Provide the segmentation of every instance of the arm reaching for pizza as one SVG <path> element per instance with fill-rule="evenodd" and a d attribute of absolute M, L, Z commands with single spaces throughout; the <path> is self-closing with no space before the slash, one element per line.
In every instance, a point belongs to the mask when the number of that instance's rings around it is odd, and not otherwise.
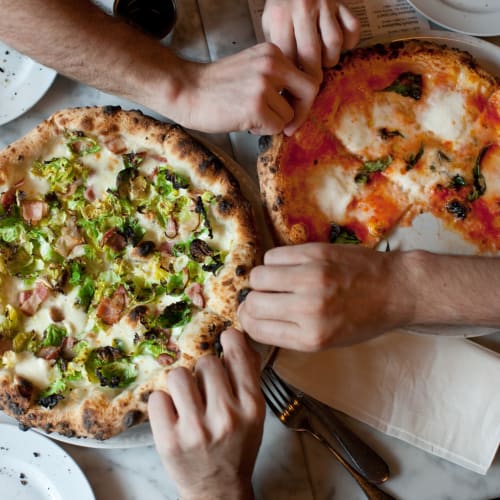
<path fill-rule="evenodd" d="M 69 77 L 145 106 L 189 128 L 210 132 L 224 132 L 236 130 L 250 130 L 257 134 L 270 134 L 280 132 L 286 125 L 292 131 L 303 121 L 320 85 L 311 76 L 297 68 L 278 47 L 270 43 L 261 44 L 210 64 L 198 63 L 181 59 L 165 46 L 122 21 L 107 15 L 90 1 L 70 2 L 63 0 L 26 0 L 21 10 L 16 0 L 1 0 L 0 37 L 8 45 Z M 286 89 L 294 97 L 293 107 L 279 91 Z"/>
<path fill-rule="evenodd" d="M 195 370 L 195 378 L 184 368 L 175 369 L 168 375 L 167 384 L 169 395 L 161 391 L 153 393 L 149 400 L 149 414 L 156 446 L 166 470 L 177 484 L 179 495 L 182 500 L 218 499 L 245 500 L 253 498 L 251 477 L 262 435 L 265 407 L 259 388 L 259 357 L 250 347 L 242 334 L 235 330 L 227 330 L 220 336 L 225 358 L 222 362 L 213 356 L 206 356 L 198 361 Z"/>
<path fill-rule="evenodd" d="M 374 337 L 394 328 L 412 324 L 470 324 L 488 326 L 500 326 L 500 260 L 492 258 L 438 255 L 422 251 L 384 253 L 350 245 L 333 245 L 325 243 L 310 243 L 301 245 L 275 248 L 266 253 L 263 265 L 253 269 L 250 276 L 250 285 L 253 290 L 240 307 L 239 314 L 242 326 L 256 341 L 303 351 L 315 351 L 334 346 L 356 343 Z"/>

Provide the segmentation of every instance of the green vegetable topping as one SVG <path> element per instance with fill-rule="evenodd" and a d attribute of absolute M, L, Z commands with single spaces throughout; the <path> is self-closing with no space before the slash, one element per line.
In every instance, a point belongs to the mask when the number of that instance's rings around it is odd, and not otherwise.
<path fill-rule="evenodd" d="M 67 336 L 67 332 L 66 328 L 58 326 L 54 324 L 50 324 L 44 332 L 44 336 L 41 343 L 41 347 L 54 346 L 61 346 L 63 339 Z"/>
<path fill-rule="evenodd" d="M 424 146 L 422 143 L 420 147 L 416 154 L 410 154 L 406 159 L 406 169 L 407 171 L 412 169 L 415 167 L 422 157 L 424 153 Z"/>
<path fill-rule="evenodd" d="M 330 232 L 329 239 L 330 243 L 347 244 L 357 244 L 361 243 L 354 232 L 350 229 L 339 225 L 334 223 L 330 224 Z"/>
<path fill-rule="evenodd" d="M 419 100 L 422 95 L 422 75 L 416 74 L 409 72 L 404 72 L 399 75 L 390 85 L 382 90 L 387 91 L 394 92 L 401 95 L 405 97 L 409 97 L 415 100 Z"/>
<path fill-rule="evenodd" d="M 180 300 L 182 301 L 175 302 L 165 307 L 162 313 L 158 316 L 157 321 L 158 325 L 162 328 L 172 328 L 178 326 L 182 326 L 188 323 L 191 319 L 191 309 L 190 302 L 186 300 Z"/>
<path fill-rule="evenodd" d="M 377 172 L 382 172 L 391 164 L 393 159 L 389 154 L 387 157 L 381 158 L 377 160 L 373 160 L 365 161 L 362 167 L 354 177 L 354 181 L 359 184 L 365 184 L 369 182 L 370 178 L 370 174 Z"/>
<path fill-rule="evenodd" d="M 472 189 L 467 198 L 470 201 L 475 201 L 486 192 L 486 182 L 484 177 L 481 171 L 481 165 L 482 161 L 490 146 L 488 145 L 481 150 L 476 159 L 473 169 L 473 185 Z"/>

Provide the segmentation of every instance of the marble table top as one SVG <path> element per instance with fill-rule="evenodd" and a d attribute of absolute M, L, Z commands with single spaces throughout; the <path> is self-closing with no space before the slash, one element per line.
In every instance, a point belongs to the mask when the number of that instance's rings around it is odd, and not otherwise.
<path fill-rule="evenodd" d="M 351 500 L 364 499 L 365 495 L 349 475 L 322 446 L 311 438 L 288 430 L 273 415 L 267 414 L 263 442 L 257 461 L 254 477 L 254 485 L 257 498 L 265 500 L 319 500 L 328 499 Z M 379 452 L 389 463 L 393 475 L 383 488 L 395 497 L 402 500 L 486 500 L 500 497 L 500 457 L 497 458 L 486 476 L 479 475 L 437 458 L 396 439 L 387 436 L 345 416 L 345 421 Z M 153 446 L 122 449 L 98 449 L 60 443 L 63 448 L 75 459 L 89 480 L 97 500 L 161 500 L 177 498 L 174 484 L 166 475 Z M 256 43 L 246 0 L 179 0 L 180 8 L 179 22 L 170 41 L 171 47 L 189 58 L 204 61 L 228 55 Z M 101 92 L 58 75 L 54 84 L 40 102 L 22 116 L 0 128 L 0 148 L 13 141 L 58 109 L 81 105 L 120 105 L 124 108 L 139 108 L 136 104 Z M 251 175 L 255 175 L 256 138 L 244 133 L 233 133 L 207 136 L 208 140 L 233 156 Z M 149 110 L 141 108 L 150 115 L 157 116 Z"/>

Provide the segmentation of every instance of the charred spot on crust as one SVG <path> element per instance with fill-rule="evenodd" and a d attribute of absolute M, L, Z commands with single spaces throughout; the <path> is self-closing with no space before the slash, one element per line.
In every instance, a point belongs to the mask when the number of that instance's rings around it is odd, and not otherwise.
<path fill-rule="evenodd" d="M 75 432 L 71 427 L 71 426 L 68 422 L 64 421 L 63 421 L 59 423 L 57 428 L 57 432 L 65 436 L 66 437 L 74 437 L 76 433 Z"/>
<path fill-rule="evenodd" d="M 230 200 L 223 198 L 218 204 L 220 212 L 224 214 L 229 214 L 233 208 L 233 204 Z"/>
<path fill-rule="evenodd" d="M 211 169 L 216 173 L 220 172 L 224 168 L 220 159 L 212 154 L 207 150 L 206 151 L 208 157 L 205 158 L 200 162 L 198 167 L 200 172 L 203 174 L 208 170 Z"/>
<path fill-rule="evenodd" d="M 220 335 L 218 335 L 214 342 L 213 346 L 214 348 L 215 354 L 219 357 L 222 355 L 223 351 L 222 345 L 220 342 Z"/>
<path fill-rule="evenodd" d="M 18 416 L 22 415 L 24 412 L 23 408 L 17 403 L 13 401 L 9 401 L 7 404 L 7 406 L 10 412 L 12 412 L 13 415 Z"/>
<path fill-rule="evenodd" d="M 105 115 L 113 115 L 121 111 L 121 106 L 115 105 L 107 105 L 102 108 Z"/>
<path fill-rule="evenodd" d="M 145 391 L 140 394 L 140 398 L 141 402 L 147 403 L 152 392 L 153 391 Z"/>
<path fill-rule="evenodd" d="M 137 410 L 131 410 L 124 415 L 123 419 L 123 423 L 126 428 L 129 428 L 135 425 L 141 421 L 143 417 L 143 413 Z"/>
<path fill-rule="evenodd" d="M 50 395 L 45 397 L 38 400 L 38 404 L 48 409 L 54 408 L 63 398 L 64 400 L 64 396 L 60 394 L 52 394 Z"/>
<path fill-rule="evenodd" d="M 247 271 L 246 267 L 242 265 L 238 265 L 235 270 L 235 272 L 236 276 L 240 277 L 245 275 Z"/>
<path fill-rule="evenodd" d="M 272 136 L 268 135 L 265 135 L 258 138 L 258 147 L 259 153 L 264 153 L 271 147 L 272 143 Z"/>
<path fill-rule="evenodd" d="M 82 422 L 84 427 L 87 431 L 91 431 L 92 428 L 98 424 L 98 423 L 95 410 L 86 408 L 83 412 L 82 417 Z"/>
<path fill-rule="evenodd" d="M 18 424 L 19 431 L 20 430 L 24 432 L 25 432 L 31 429 L 31 427 L 30 426 L 20 422 Z"/>
<path fill-rule="evenodd" d="M 239 290 L 237 297 L 237 300 L 239 304 L 240 304 L 245 300 L 249 293 L 250 293 L 251 289 L 251 288 L 246 287 L 248 288 L 243 288 Z"/>
<path fill-rule="evenodd" d="M 208 350 L 210 347 L 210 343 L 205 341 L 201 342 L 200 342 L 199 346 L 201 350 Z"/>
<path fill-rule="evenodd" d="M 31 399 L 33 395 L 34 388 L 32 383 L 26 379 L 19 377 L 18 376 L 18 381 L 17 388 L 20 396 L 26 399 L 31 400 Z"/>

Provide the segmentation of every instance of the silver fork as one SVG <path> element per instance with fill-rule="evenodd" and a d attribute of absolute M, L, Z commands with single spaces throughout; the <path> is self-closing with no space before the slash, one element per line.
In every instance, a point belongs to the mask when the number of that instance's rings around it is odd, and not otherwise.
<path fill-rule="evenodd" d="M 298 398 L 290 394 L 288 390 L 271 367 L 267 366 L 261 373 L 261 390 L 268 405 L 275 414 L 284 425 L 293 430 L 301 432 L 307 432 L 328 448 L 328 449 L 336 459 L 351 475 L 356 481 L 370 500 L 395 500 L 395 498 L 381 490 L 380 488 L 366 480 L 338 451 L 331 446 L 321 434 L 313 430 L 311 426 L 308 414 L 308 410 Z"/>

